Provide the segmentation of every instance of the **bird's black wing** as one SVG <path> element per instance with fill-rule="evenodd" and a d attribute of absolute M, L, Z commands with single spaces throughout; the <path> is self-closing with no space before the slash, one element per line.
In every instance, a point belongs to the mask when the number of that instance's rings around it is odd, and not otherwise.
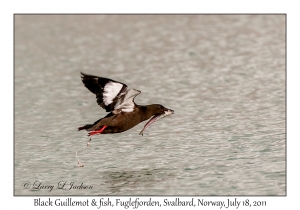
<path fill-rule="evenodd" d="M 133 89 L 127 89 L 127 85 L 107 78 L 90 75 L 85 74 L 81 72 L 81 77 L 84 84 L 86 88 L 96 95 L 97 103 L 108 112 L 112 112 L 117 113 L 116 110 L 128 112 L 132 111 L 135 105 L 133 100 L 135 96 L 141 92 Z"/>

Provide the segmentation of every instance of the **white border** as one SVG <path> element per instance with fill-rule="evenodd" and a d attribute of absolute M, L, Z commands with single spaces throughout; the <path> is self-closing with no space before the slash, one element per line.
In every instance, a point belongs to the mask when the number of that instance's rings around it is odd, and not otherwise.
<path fill-rule="evenodd" d="M 299 72 L 299 42 L 300 38 L 299 29 L 300 17 L 296 1 L 264 1 L 260 0 L 242 1 L 238 0 L 230 1 L 215 0 L 209 1 L 173 1 L 160 1 L 156 0 L 148 1 L 129 0 L 93 1 L 56 1 L 22 1 L 6 1 L 1 3 L 1 16 L 0 20 L 1 26 L 1 90 L 1 96 L 4 96 L 1 106 L 1 126 L 2 132 L 1 145 L 2 149 L 1 154 L 2 165 L 1 170 L 1 178 L 0 193 L 1 197 L 0 206 L 6 209 L 11 209 L 33 207 L 33 199 L 36 197 L 13 197 L 13 99 L 13 14 L 16 13 L 287 13 L 287 29 L 288 33 L 287 40 L 287 53 L 288 57 L 287 62 L 287 102 L 287 133 L 287 146 L 288 153 L 287 157 L 288 163 L 287 165 L 288 185 L 287 197 L 249 197 L 249 199 L 258 199 L 267 201 L 267 207 L 263 209 L 279 209 L 298 206 L 299 182 L 297 178 L 299 178 L 299 135 L 297 131 L 300 125 L 297 122 L 299 114 Z M 227 197 L 205 197 L 203 198 L 214 200 L 220 199 L 223 200 Z M 154 198 L 164 200 L 163 196 Z M 87 197 L 91 200 L 95 197 Z M 68 209 L 73 207 L 66 207 L 63 209 Z M 242 200 L 247 197 L 241 197 Z"/>

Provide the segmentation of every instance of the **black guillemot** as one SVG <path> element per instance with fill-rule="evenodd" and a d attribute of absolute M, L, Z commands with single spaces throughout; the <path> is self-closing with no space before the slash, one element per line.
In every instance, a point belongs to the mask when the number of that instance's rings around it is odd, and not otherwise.
<path fill-rule="evenodd" d="M 174 113 L 174 111 L 166 108 L 159 104 L 153 104 L 144 106 L 142 105 L 138 105 L 134 102 L 134 98 L 142 92 L 134 89 L 128 89 L 126 84 L 112 80 L 112 79 L 85 74 L 81 72 L 81 77 L 82 81 L 86 88 L 96 95 L 97 103 L 104 109 L 109 113 L 105 117 L 98 120 L 92 124 L 87 124 L 83 126 L 78 128 L 78 130 L 84 130 L 89 131 L 88 136 L 91 136 L 97 134 L 110 134 L 123 132 L 130 129 L 140 123 L 150 118 L 151 118 L 146 124 L 140 134 L 143 135 L 143 131 L 149 126 L 157 120 Z M 88 143 L 91 141 L 91 137 Z"/>

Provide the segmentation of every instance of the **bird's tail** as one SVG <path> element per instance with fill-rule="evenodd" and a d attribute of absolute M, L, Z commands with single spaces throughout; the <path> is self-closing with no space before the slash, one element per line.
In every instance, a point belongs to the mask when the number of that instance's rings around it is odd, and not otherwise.
<path fill-rule="evenodd" d="M 78 131 L 82 130 L 86 129 L 85 130 L 90 128 L 94 125 L 92 124 L 87 124 L 83 126 L 78 128 Z"/>

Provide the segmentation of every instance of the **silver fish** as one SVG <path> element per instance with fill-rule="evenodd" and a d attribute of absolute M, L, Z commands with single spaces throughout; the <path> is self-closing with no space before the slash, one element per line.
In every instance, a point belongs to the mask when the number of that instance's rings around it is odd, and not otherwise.
<path fill-rule="evenodd" d="M 172 110 L 168 110 L 163 114 L 151 116 L 153 117 L 146 123 L 144 127 L 139 134 L 140 135 L 144 136 L 143 135 L 143 133 L 146 129 L 148 127 L 156 121 L 165 117 L 174 113 L 174 111 Z"/>

